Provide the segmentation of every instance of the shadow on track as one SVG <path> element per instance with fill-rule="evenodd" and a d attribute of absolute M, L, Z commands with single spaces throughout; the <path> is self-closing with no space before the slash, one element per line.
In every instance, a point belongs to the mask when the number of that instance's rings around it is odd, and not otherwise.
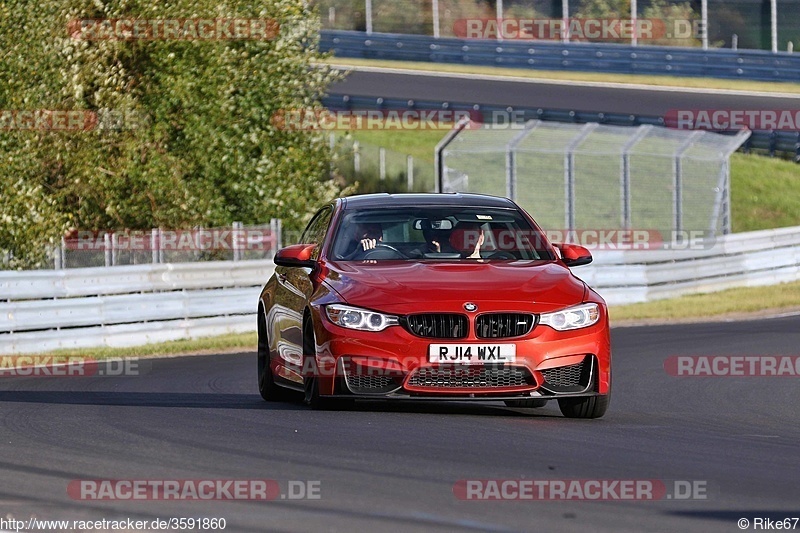
<path fill-rule="evenodd" d="M 255 394 L 181 393 L 176 392 L 158 393 L 102 391 L 0 391 L 0 402 L 69 405 L 124 406 L 218 409 L 270 410 L 290 411 L 311 410 L 300 402 L 264 402 Z M 347 409 L 338 412 L 342 413 L 373 412 L 492 416 L 562 418 L 558 412 L 547 408 L 537 409 L 509 408 L 497 402 L 491 404 L 456 402 L 372 401 L 364 400 Z"/>

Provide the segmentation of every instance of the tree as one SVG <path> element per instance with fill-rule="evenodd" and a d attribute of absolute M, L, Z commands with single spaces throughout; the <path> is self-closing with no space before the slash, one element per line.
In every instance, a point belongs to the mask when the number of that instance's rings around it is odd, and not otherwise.
<path fill-rule="evenodd" d="M 331 155 L 322 135 L 282 129 L 270 119 L 282 110 L 315 106 L 338 73 L 318 63 L 319 19 L 303 0 L 273 0 L 269 2 L 220 3 L 212 0 L 178 0 L 168 3 L 138 0 L 114 0 L 102 3 L 85 0 L 42 0 L 34 4 L 25 0 L 11 0 L 0 4 L 0 76 L 10 82 L 0 88 L 0 110 L 75 110 L 88 112 L 87 130 L 51 131 L 25 129 L 18 113 L 6 113 L 6 129 L 0 124 L 0 207 L 0 249 L 12 254 L 11 267 L 33 266 L 42 258 L 32 251 L 56 242 L 68 229 L 107 229 L 225 225 L 233 221 L 259 224 L 273 217 L 281 218 L 289 231 L 303 225 L 313 207 L 340 193 L 329 177 Z M 85 27 L 70 21 L 90 19 L 141 19 L 150 20 L 221 19 L 276 20 L 281 30 L 271 39 L 208 40 L 142 39 L 89 39 Z"/>

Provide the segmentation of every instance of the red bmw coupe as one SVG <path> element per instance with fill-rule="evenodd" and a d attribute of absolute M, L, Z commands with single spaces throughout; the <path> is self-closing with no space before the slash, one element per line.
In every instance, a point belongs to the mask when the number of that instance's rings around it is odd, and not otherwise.
<path fill-rule="evenodd" d="M 566 417 L 595 418 L 603 416 L 610 400 L 611 358 L 608 313 L 604 300 L 569 270 L 592 261 L 591 253 L 581 246 L 550 243 L 534 220 L 510 199 L 471 194 L 377 194 L 341 198 L 319 210 L 302 234 L 301 243 L 281 249 L 275 256 L 276 271 L 261 292 L 258 307 L 258 383 L 261 396 L 268 401 L 291 399 L 294 391 L 301 392 L 313 409 L 347 405 L 357 399 L 503 401 L 511 407 L 540 407 L 555 399 Z"/>

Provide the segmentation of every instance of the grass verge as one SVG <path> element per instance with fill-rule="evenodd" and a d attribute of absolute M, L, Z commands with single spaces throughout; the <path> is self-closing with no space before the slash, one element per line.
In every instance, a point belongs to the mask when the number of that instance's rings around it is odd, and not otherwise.
<path fill-rule="evenodd" d="M 544 80 L 597 82 L 648 85 L 663 87 L 714 89 L 738 91 L 787 93 L 800 94 L 800 85 L 787 82 L 766 82 L 709 78 L 685 77 L 587 72 L 571 72 L 494 67 L 439 63 L 413 62 L 332 57 L 325 62 L 332 65 L 351 66 L 360 66 L 451 73 L 476 74 L 481 75 L 526 78 Z"/>
<path fill-rule="evenodd" d="M 743 317 L 749 314 L 771 314 L 800 307 L 800 281 L 771 286 L 738 288 L 717 292 L 683 296 L 678 298 L 620 306 L 612 306 L 609 311 L 612 324 L 618 321 L 657 320 L 662 321 L 701 319 L 736 318 Z"/>
<path fill-rule="evenodd" d="M 253 333 L 230 334 L 196 339 L 187 339 L 122 348 L 113 348 L 109 347 L 62 349 L 47 353 L 48 357 L 53 357 L 54 362 L 63 362 L 70 358 L 83 358 L 93 360 L 99 360 L 123 358 L 137 358 L 199 354 L 212 354 L 235 351 L 248 352 L 256 352 L 257 334 Z M 25 354 L 29 355 L 42 355 L 40 354 Z"/>

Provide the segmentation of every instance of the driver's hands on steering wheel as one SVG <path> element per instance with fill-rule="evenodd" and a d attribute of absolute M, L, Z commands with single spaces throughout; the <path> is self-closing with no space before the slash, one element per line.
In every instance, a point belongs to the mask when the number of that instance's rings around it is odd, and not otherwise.
<path fill-rule="evenodd" d="M 366 251 L 368 250 L 375 249 L 376 246 L 378 241 L 374 239 L 365 238 L 360 241 L 360 243 L 362 251 Z"/>

